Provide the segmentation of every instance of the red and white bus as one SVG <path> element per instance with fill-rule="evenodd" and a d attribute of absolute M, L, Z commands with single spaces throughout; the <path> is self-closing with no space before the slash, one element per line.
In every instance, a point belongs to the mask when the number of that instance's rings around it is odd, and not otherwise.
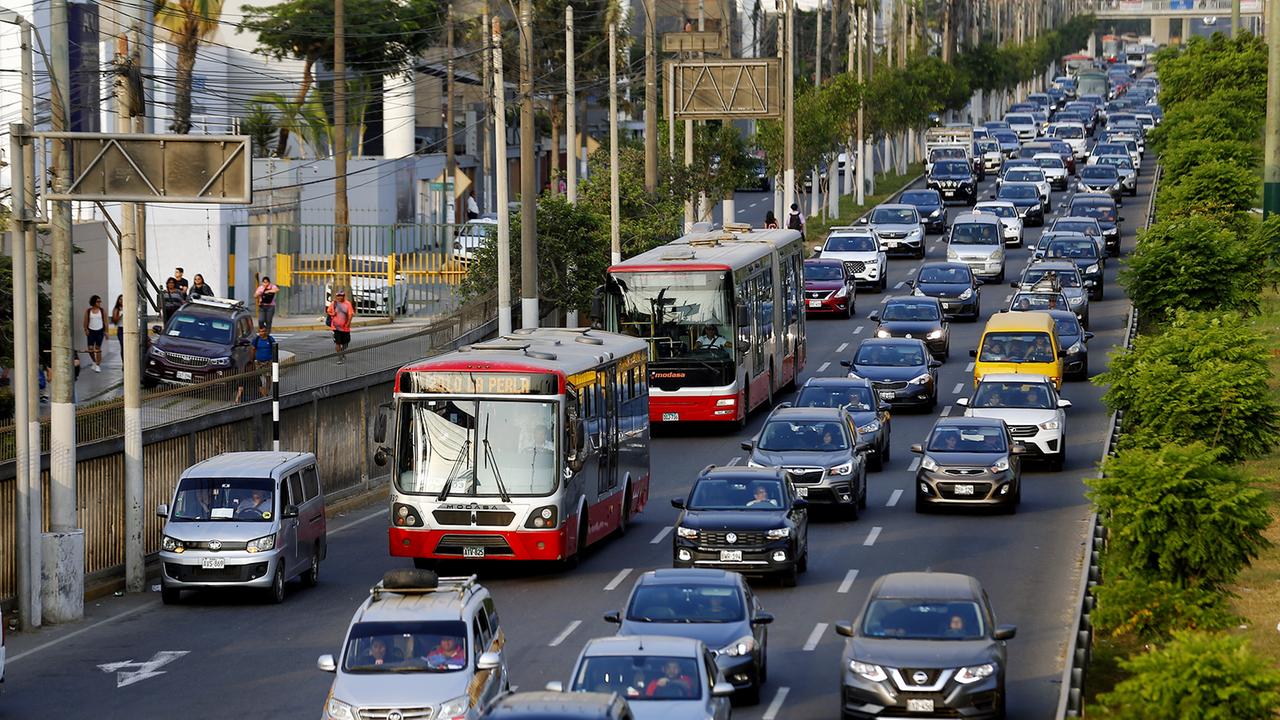
<path fill-rule="evenodd" d="M 793 230 L 753 230 L 742 225 L 723 230 L 696 232 L 610 267 L 598 311 L 605 329 L 640 338 L 648 345 L 651 422 L 726 421 L 744 423 L 752 408 L 771 401 L 775 392 L 794 383 L 805 362 L 805 321 L 803 293 L 804 247 L 801 234 Z"/>
<path fill-rule="evenodd" d="M 410 557 L 423 568 L 440 559 L 576 561 L 584 547 L 625 528 L 632 517 L 643 510 L 648 498 L 650 473 L 646 344 L 634 338 L 591 329 L 541 328 L 521 331 L 404 366 L 396 373 L 391 434 L 386 431 L 386 414 L 376 424 L 377 462 L 393 461 L 389 547 L 391 556 Z"/>

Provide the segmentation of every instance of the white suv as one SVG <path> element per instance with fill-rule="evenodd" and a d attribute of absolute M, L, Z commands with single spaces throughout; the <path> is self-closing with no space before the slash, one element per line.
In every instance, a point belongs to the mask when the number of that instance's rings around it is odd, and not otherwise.
<path fill-rule="evenodd" d="M 843 262 L 849 273 L 855 278 L 858 285 L 864 287 L 875 287 L 880 293 L 885 290 L 887 283 L 887 257 L 884 247 L 875 231 L 865 226 L 841 226 L 833 228 L 822 246 L 815 248 L 819 257 L 826 259 L 837 259 Z"/>
<path fill-rule="evenodd" d="M 1005 420 L 1014 440 L 1022 443 L 1028 452 L 1024 457 L 1040 457 L 1049 461 L 1055 470 L 1062 470 L 1066 457 L 1066 409 L 1072 406 L 1070 401 L 1059 397 L 1052 380 L 1042 375 L 1007 373 L 992 373 L 983 376 L 971 397 L 957 399 L 956 404 L 966 408 L 965 416 Z"/>

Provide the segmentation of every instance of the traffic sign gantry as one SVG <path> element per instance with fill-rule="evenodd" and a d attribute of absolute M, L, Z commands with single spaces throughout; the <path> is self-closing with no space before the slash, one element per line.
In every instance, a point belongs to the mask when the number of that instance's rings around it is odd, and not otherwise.
<path fill-rule="evenodd" d="M 679 120 L 702 119 L 722 119 L 777 118 L 782 116 L 781 88 L 784 80 L 779 59 L 774 58 L 764 59 L 751 59 L 680 61 L 670 63 L 674 77 L 675 118 Z"/>

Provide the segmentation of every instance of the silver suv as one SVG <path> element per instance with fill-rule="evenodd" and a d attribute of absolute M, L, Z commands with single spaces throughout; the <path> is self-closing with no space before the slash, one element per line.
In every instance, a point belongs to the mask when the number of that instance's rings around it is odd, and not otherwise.
<path fill-rule="evenodd" d="M 865 509 L 867 501 L 867 456 L 871 448 L 858 433 L 857 423 L 845 408 L 802 407 L 778 407 L 771 411 L 755 440 L 741 443 L 741 447 L 751 453 L 748 463 L 750 467 L 782 467 L 788 473 L 799 497 L 806 498 L 808 503 L 832 505 L 843 511 L 849 519 L 857 519 L 859 509 Z"/>
<path fill-rule="evenodd" d="M 316 663 L 320 670 L 336 674 L 321 717 L 325 720 L 464 718 L 475 720 L 498 698 L 510 688 L 503 648 L 505 640 L 493 599 L 475 577 L 439 577 L 427 570 L 404 569 L 388 571 L 353 615 L 340 656 L 321 655 Z"/>

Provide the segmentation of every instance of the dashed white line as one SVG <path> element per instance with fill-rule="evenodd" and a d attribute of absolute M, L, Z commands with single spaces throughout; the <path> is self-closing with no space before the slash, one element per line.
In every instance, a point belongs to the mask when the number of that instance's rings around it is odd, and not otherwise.
<path fill-rule="evenodd" d="M 975 361 L 971 361 L 967 363 L 965 369 L 965 373 L 969 373 L 973 371 L 975 366 Z"/>
<path fill-rule="evenodd" d="M 1004 302 L 1007 303 L 1013 298 L 1013 293 L 1012 293 L 1005 295 Z"/>
<path fill-rule="evenodd" d="M 839 345 L 836 350 L 837 353 L 843 353 L 848 347 L 848 343 L 844 342 Z"/>
<path fill-rule="evenodd" d="M 814 651 L 828 628 L 828 623 L 819 622 L 815 626 L 813 630 L 810 634 L 803 647 L 803 651 L 808 652 Z"/>
<path fill-rule="evenodd" d="M 566 628 L 549 643 L 549 647 L 556 647 L 563 643 L 571 633 L 575 630 L 582 624 L 582 620 L 575 620 L 570 622 Z"/>
<path fill-rule="evenodd" d="M 917 470 L 920 464 L 920 458 L 914 458 L 908 467 L 908 472 L 913 472 Z"/>
<path fill-rule="evenodd" d="M 762 716 L 762 720 L 776 720 L 776 719 L 787 696 L 789 693 L 790 687 L 779 687 L 774 698 Z"/>
<path fill-rule="evenodd" d="M 727 466 L 732 467 L 738 465 L 741 461 L 742 458 L 739 456 L 735 456 L 728 461 Z"/>
<path fill-rule="evenodd" d="M 851 569 L 846 574 L 843 580 L 836 591 L 841 594 L 847 594 L 851 589 L 854 582 L 855 582 L 859 572 L 857 569 Z"/>
<path fill-rule="evenodd" d="M 668 534 L 672 533 L 673 527 L 671 526 L 666 526 L 656 534 L 654 538 L 650 542 L 650 544 L 658 544 L 662 542 Z"/>
<path fill-rule="evenodd" d="M 617 588 L 626 578 L 632 572 L 632 568 L 624 568 L 618 572 L 610 582 L 604 588 L 605 591 L 611 591 Z"/>
<path fill-rule="evenodd" d="M 959 394 L 963 391 L 964 383 L 957 383 L 952 390 L 952 394 Z"/>
<path fill-rule="evenodd" d="M 819 373 L 824 372 L 827 370 L 830 365 L 830 362 L 824 362 L 820 367 L 819 365 L 818 371 Z"/>
<path fill-rule="evenodd" d="M 909 276 L 914 274 L 916 272 L 916 268 L 915 267 L 911 267 L 906 270 L 906 274 Z"/>
<path fill-rule="evenodd" d="M 905 281 L 900 281 L 894 285 L 892 288 L 896 290 L 902 288 L 905 283 Z"/>
<path fill-rule="evenodd" d="M 882 526 L 874 526 L 870 531 L 867 537 L 864 541 L 863 545 L 868 547 L 873 546 L 882 531 Z"/>
<path fill-rule="evenodd" d="M 954 406 L 948 405 L 942 408 L 940 413 L 940 417 L 948 417 L 951 413 Z"/>
<path fill-rule="evenodd" d="M 855 327 L 853 331 L 853 335 L 858 335 L 862 333 L 864 329 L 864 326 L 858 325 L 860 326 Z"/>
<path fill-rule="evenodd" d="M 903 490 L 899 488 L 894 490 L 885 506 L 888 507 L 895 507 L 898 502 L 903 494 Z"/>

